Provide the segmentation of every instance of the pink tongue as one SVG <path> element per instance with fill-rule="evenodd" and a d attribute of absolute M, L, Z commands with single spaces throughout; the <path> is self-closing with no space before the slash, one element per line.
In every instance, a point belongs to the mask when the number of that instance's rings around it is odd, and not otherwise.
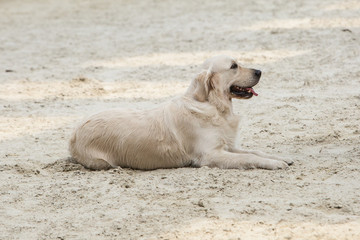
<path fill-rule="evenodd" d="M 246 88 L 246 90 L 250 90 L 253 94 L 253 95 L 258 96 L 258 94 L 251 88 Z"/>

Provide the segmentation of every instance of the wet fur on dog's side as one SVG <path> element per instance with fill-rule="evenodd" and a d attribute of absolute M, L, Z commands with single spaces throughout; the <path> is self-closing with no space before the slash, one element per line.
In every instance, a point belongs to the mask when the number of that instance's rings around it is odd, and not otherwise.
<path fill-rule="evenodd" d="M 239 66 L 235 60 L 226 56 L 217 56 L 206 61 L 203 65 L 204 70 L 193 81 L 185 94 L 166 103 L 156 108 L 148 110 L 108 110 L 92 116 L 83 122 L 74 132 L 71 138 L 69 147 L 71 155 L 78 162 L 88 168 L 96 170 L 107 169 L 119 166 L 147 170 L 162 168 L 172 168 L 188 166 L 200 167 L 204 166 L 224 168 L 249 169 L 249 168 L 280 169 L 286 168 L 291 162 L 282 161 L 259 152 L 252 152 L 240 150 L 235 147 L 235 139 L 238 133 L 239 118 L 233 114 L 232 103 L 232 98 L 251 98 L 255 93 L 251 88 L 258 83 L 261 74 L 259 70 L 243 68 Z"/>

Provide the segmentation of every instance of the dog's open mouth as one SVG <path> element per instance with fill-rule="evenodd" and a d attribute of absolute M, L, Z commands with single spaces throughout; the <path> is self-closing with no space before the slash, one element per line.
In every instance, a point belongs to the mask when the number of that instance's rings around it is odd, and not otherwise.
<path fill-rule="evenodd" d="M 234 85 L 233 84 L 230 88 L 230 93 L 236 97 L 241 98 L 251 98 L 253 95 L 258 96 L 258 95 L 251 87 L 245 88 Z"/>

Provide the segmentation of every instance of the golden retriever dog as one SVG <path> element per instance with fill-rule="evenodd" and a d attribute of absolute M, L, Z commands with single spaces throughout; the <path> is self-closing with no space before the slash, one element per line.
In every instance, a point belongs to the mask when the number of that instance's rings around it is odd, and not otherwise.
<path fill-rule="evenodd" d="M 232 58 L 225 56 L 219 56 L 206 60 L 203 65 L 203 70 L 192 82 L 185 94 L 153 109 L 147 110 L 108 110 L 92 116 L 83 122 L 74 132 L 70 141 L 70 153 L 75 160 L 87 168 L 97 170 L 101 170 L 116 167 L 124 167 L 136 169 L 149 170 L 162 168 L 199 167 L 206 166 L 227 169 L 251 169 L 255 168 L 270 169 L 285 169 L 292 163 L 271 157 L 260 152 L 239 150 L 235 146 L 235 139 L 237 135 L 239 122 L 238 116 L 234 115 L 232 107 L 232 99 L 248 99 L 257 94 L 252 87 L 258 83 L 261 76 L 261 71 L 242 67 Z"/>

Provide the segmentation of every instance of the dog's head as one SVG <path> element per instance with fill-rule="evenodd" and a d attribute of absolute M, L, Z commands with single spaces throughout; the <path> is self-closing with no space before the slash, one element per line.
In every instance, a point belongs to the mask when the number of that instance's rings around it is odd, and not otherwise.
<path fill-rule="evenodd" d="M 254 95 L 258 96 L 252 87 L 256 85 L 259 81 L 261 76 L 261 71 L 254 69 L 244 68 L 239 65 L 236 60 L 230 57 L 226 56 L 216 56 L 205 61 L 202 66 L 204 72 L 200 74 L 204 77 L 204 83 L 208 93 L 212 90 L 229 98 L 248 99 Z"/>

